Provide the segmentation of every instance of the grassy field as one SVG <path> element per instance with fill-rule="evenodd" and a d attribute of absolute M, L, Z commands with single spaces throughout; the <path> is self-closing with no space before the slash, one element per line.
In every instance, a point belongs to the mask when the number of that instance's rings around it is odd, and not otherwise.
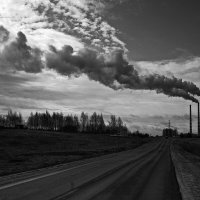
<path fill-rule="evenodd" d="M 113 137 L 106 135 L 101 135 L 66 133 L 59 133 L 39 131 L 23 130 L 18 130 L 4 129 L 0 131 L 0 176 L 31 170 L 58 164 L 65 163 L 78 160 L 102 155 L 114 152 L 135 148 L 151 140 L 150 138 L 126 137 Z"/>
<path fill-rule="evenodd" d="M 178 143 L 184 150 L 189 152 L 198 156 L 200 156 L 200 138 L 186 138 L 178 140 Z"/>

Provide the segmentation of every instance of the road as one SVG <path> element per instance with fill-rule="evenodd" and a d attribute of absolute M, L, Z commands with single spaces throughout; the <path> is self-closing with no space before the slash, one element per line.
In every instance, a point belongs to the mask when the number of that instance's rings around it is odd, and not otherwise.
<path fill-rule="evenodd" d="M 162 139 L 143 145 L 133 150 L 103 156 L 60 166 L 32 172 L 20 174 L 16 176 L 10 176 L 0 179 L 0 200 L 62 200 L 66 199 L 81 200 L 111 200 L 128 200 L 132 199 L 141 200 L 180 200 L 181 197 L 176 179 L 174 168 L 172 164 L 169 149 L 171 141 L 167 139 Z"/>

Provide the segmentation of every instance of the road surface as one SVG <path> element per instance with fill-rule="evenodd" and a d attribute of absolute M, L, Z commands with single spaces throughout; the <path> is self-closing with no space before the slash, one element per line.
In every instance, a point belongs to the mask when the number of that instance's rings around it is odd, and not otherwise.
<path fill-rule="evenodd" d="M 180 200 L 181 197 L 176 179 L 174 168 L 172 164 L 169 149 L 171 141 L 167 139 L 162 139 L 141 146 L 133 150 L 108 155 L 68 164 L 46 169 L 5 177 L 0 179 L 0 200 L 62 200 L 66 199 L 81 200 L 111 200 L 128 200 L 132 199 L 141 200 Z"/>

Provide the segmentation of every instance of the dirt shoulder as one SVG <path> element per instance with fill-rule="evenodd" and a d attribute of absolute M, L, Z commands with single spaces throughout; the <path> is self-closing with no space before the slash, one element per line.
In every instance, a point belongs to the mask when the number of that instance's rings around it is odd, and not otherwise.
<path fill-rule="evenodd" d="M 173 162 L 175 167 L 176 173 L 177 178 L 181 192 L 183 200 L 188 200 L 188 199 L 192 200 L 196 200 L 200 199 L 200 187 L 199 183 L 200 177 L 200 157 L 186 150 L 187 149 L 185 141 L 177 140 L 175 141 L 174 141 L 171 147 L 171 153 Z"/>

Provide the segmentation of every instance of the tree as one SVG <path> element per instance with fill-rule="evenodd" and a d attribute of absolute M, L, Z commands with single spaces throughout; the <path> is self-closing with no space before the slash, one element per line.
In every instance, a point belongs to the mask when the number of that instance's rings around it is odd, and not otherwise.
<path fill-rule="evenodd" d="M 116 133 L 117 129 L 117 120 L 115 115 L 111 115 L 110 118 L 109 125 L 109 129 L 111 134 Z"/>
<path fill-rule="evenodd" d="M 97 128 L 99 133 L 104 133 L 105 131 L 105 124 L 102 113 L 101 115 L 98 115 L 97 118 Z"/>
<path fill-rule="evenodd" d="M 35 116 L 34 117 L 34 128 L 37 129 L 41 129 L 41 116 L 36 112 Z"/>
<path fill-rule="evenodd" d="M 74 131 L 77 132 L 79 131 L 80 125 L 79 121 L 78 116 L 75 115 L 73 118 L 73 123 Z"/>
<path fill-rule="evenodd" d="M 89 123 L 88 120 L 88 115 L 86 113 L 82 112 L 80 118 L 80 128 L 81 132 L 87 132 L 87 127 Z"/>
<path fill-rule="evenodd" d="M 34 116 L 32 112 L 31 113 L 27 121 L 27 125 L 30 129 L 34 129 L 35 128 L 34 125 Z"/>
<path fill-rule="evenodd" d="M 63 113 L 59 113 L 57 114 L 58 122 L 58 130 L 62 130 L 64 122 L 64 118 Z"/>
<path fill-rule="evenodd" d="M 2 127 L 6 127 L 6 116 L 0 115 L 0 126 Z"/>
<path fill-rule="evenodd" d="M 97 132 L 98 125 L 97 122 L 97 113 L 95 112 L 91 115 L 90 120 L 90 132 L 98 133 Z"/>
<path fill-rule="evenodd" d="M 79 128 L 79 121 L 77 116 L 67 115 L 69 116 L 64 117 L 64 123 L 63 130 L 67 132 L 77 132 Z"/>
<path fill-rule="evenodd" d="M 8 113 L 6 117 L 6 123 L 7 125 L 5 126 L 11 127 L 15 127 L 15 126 L 23 123 L 23 121 L 21 113 L 14 112 L 10 109 L 8 112 Z"/>
<path fill-rule="evenodd" d="M 123 129 L 123 125 L 124 127 L 122 119 L 119 117 L 118 116 L 117 122 L 117 126 L 119 133 L 122 133 Z"/>
<path fill-rule="evenodd" d="M 79 121 L 79 117 L 75 115 L 70 115 L 64 116 L 63 113 L 57 113 L 53 112 L 52 116 L 47 110 L 45 113 L 40 113 L 36 112 L 35 114 L 31 113 L 28 119 L 27 124 L 29 128 L 33 129 L 52 130 L 56 131 L 60 130 L 68 132 L 87 132 L 99 134 L 106 133 L 115 134 L 120 133 L 128 133 L 128 130 L 126 126 L 120 117 L 117 118 L 114 114 L 110 116 L 110 120 L 107 125 L 105 124 L 104 119 L 102 114 L 98 114 L 95 112 L 89 117 L 87 113 L 82 112 Z M 10 124 L 13 124 L 13 121 L 17 123 L 18 123 L 23 120 L 21 114 L 14 113 L 11 111 L 8 112 L 7 118 Z M 0 125 L 3 120 L 1 117 L 0 119 Z"/>

